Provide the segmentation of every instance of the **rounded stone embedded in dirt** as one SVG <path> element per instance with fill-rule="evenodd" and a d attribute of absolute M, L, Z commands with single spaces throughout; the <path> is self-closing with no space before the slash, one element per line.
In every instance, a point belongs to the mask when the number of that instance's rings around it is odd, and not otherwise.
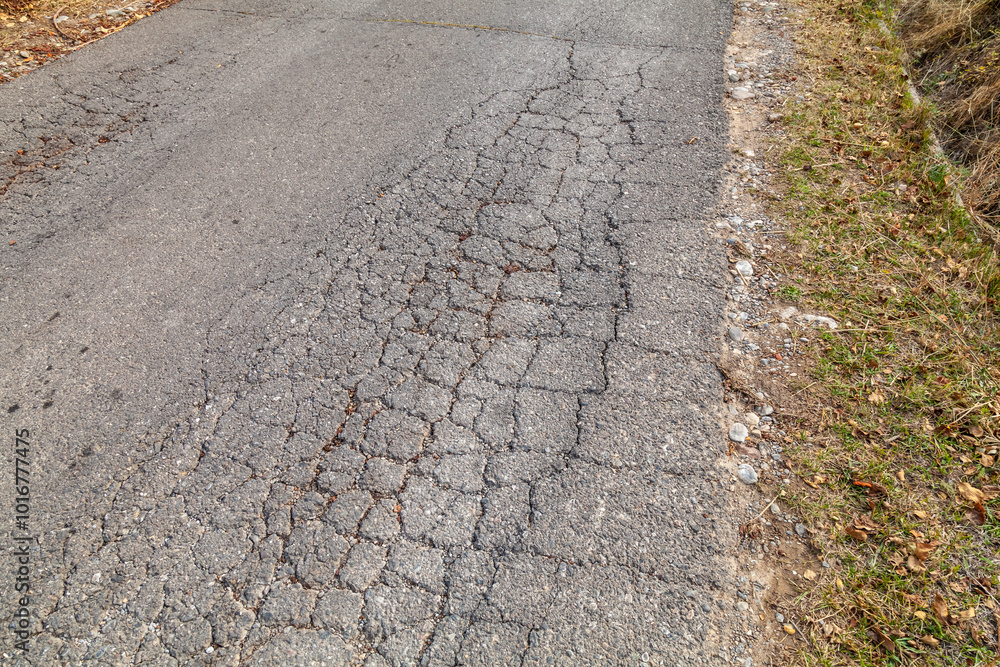
<path fill-rule="evenodd" d="M 738 327 L 729 327 L 728 334 L 731 340 L 735 342 L 741 342 L 744 338 L 744 332 Z"/>
<path fill-rule="evenodd" d="M 758 476 L 753 467 L 748 464 L 741 464 L 738 468 L 737 473 L 737 477 L 743 482 L 747 484 L 755 484 L 758 480 Z"/>
<path fill-rule="evenodd" d="M 744 442 L 749 435 L 749 432 L 747 428 L 744 424 L 737 422 L 732 425 L 729 430 L 729 438 L 734 442 L 740 443 Z"/>
<path fill-rule="evenodd" d="M 740 260 L 735 264 L 735 268 L 739 274 L 745 277 L 752 277 L 754 272 L 752 266 L 749 261 L 745 260 Z"/>

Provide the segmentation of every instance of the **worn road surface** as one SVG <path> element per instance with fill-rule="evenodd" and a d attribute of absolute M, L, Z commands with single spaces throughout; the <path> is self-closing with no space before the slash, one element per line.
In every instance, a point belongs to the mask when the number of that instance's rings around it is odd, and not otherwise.
<path fill-rule="evenodd" d="M 723 0 L 395 0 L 375 1 L 185 0 L 176 6 L 0 89 L 0 300 L 4 550 L 9 557 L 1 578 L 3 664 L 186 665 L 529 665 L 720 664 L 731 599 L 733 530 L 718 413 L 722 383 L 715 369 L 727 268 L 704 225 L 718 197 L 726 143 L 721 55 L 731 10 Z M 19 535 L 30 541 L 30 651 L 17 651 L 15 570 Z M 30 513 L 15 524 L 15 429 L 29 430 Z"/>

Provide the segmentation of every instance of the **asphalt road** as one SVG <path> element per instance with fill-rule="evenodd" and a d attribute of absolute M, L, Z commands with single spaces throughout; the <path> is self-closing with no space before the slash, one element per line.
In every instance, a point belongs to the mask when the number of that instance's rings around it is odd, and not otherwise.
<path fill-rule="evenodd" d="M 731 9 L 723 0 L 642 0 L 301 2 L 186 0 L 0 90 L 0 322 L 4 545 L 12 563 L 1 577 L 4 664 L 437 665 L 714 664 L 731 613 L 734 533 L 718 417 L 722 382 L 712 363 L 718 350 L 726 266 L 704 226 L 718 195 L 726 140 L 721 57 Z M 30 652 L 16 651 L 16 549 L 30 543 Z M 30 512 L 16 524 L 15 449 L 30 462 Z"/>

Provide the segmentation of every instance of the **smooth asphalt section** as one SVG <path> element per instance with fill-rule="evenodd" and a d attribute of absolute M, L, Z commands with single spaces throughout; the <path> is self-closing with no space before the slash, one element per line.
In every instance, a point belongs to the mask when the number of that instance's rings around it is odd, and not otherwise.
<path fill-rule="evenodd" d="M 0 479 L 9 567 L 1 577 L 4 664 L 516 665 L 721 664 L 716 652 L 729 633 L 735 537 L 717 413 L 722 385 L 715 369 L 727 268 L 703 224 L 718 196 L 726 143 L 721 56 L 731 11 L 723 0 L 641 0 L 302 2 L 184 0 L 179 4 L 0 89 L 0 389 L 5 457 Z M 15 649 L 14 536 L 34 535 L 30 556 L 30 652 Z M 14 524 L 14 429 L 30 431 L 30 512 L 26 524 Z"/>

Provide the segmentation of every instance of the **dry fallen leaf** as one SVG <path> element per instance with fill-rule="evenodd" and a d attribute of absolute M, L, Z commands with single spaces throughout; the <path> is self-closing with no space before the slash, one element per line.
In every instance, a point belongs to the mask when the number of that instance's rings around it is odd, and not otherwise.
<path fill-rule="evenodd" d="M 868 397 L 868 401 L 873 404 L 881 404 L 885 402 L 886 398 L 879 388 L 874 391 Z"/>
<path fill-rule="evenodd" d="M 969 511 L 968 514 L 973 522 L 977 525 L 984 525 L 986 522 L 986 512 L 981 502 L 977 502 L 972 510 Z"/>
<path fill-rule="evenodd" d="M 993 466 L 995 462 L 995 458 L 988 454 L 983 454 L 980 460 L 980 464 L 984 467 L 989 468 Z"/>
<path fill-rule="evenodd" d="M 790 625 L 787 624 L 783 626 L 784 633 L 785 632 L 790 635 L 794 635 L 795 633 L 795 628 Z"/>
<path fill-rule="evenodd" d="M 868 536 L 867 532 L 850 527 L 846 527 L 845 532 L 851 537 L 859 541 L 863 542 L 867 540 Z"/>
<path fill-rule="evenodd" d="M 916 542 L 914 546 L 914 554 L 922 563 L 929 555 L 938 545 L 934 543 Z"/>
<path fill-rule="evenodd" d="M 901 482 L 905 482 L 905 471 L 901 469 L 900 469 L 896 474 L 897 479 Z"/>
<path fill-rule="evenodd" d="M 926 612 L 918 610 L 914 612 L 914 616 L 918 619 L 920 620 L 924 620 L 928 617 L 927 616 Z"/>
<path fill-rule="evenodd" d="M 974 608 L 970 608 L 959 612 L 958 618 L 962 620 L 970 620 L 976 617 L 976 612 Z"/>
<path fill-rule="evenodd" d="M 925 511 L 919 510 L 913 510 L 912 513 L 914 516 L 920 519 L 926 519 L 928 515 Z"/>
<path fill-rule="evenodd" d="M 803 480 L 806 484 L 815 489 L 818 489 L 820 484 L 823 484 L 827 482 L 827 478 L 822 475 L 814 474 L 811 479 L 807 478 Z"/>
<path fill-rule="evenodd" d="M 971 435 L 978 438 L 984 436 L 984 431 L 980 425 L 975 424 L 970 427 L 969 432 Z"/>
<path fill-rule="evenodd" d="M 911 572 L 920 573 L 926 571 L 926 568 L 922 566 L 921 562 L 915 557 L 911 555 L 907 559 L 907 566 Z"/>
<path fill-rule="evenodd" d="M 935 614 L 942 623 L 948 623 L 949 615 L 947 603 L 939 593 L 936 593 L 932 606 Z"/>
<path fill-rule="evenodd" d="M 924 644 L 933 647 L 939 646 L 939 640 L 934 637 L 929 635 L 926 635 L 920 638 L 920 640 Z"/>
<path fill-rule="evenodd" d="M 897 647 L 890 637 L 885 634 L 879 627 L 873 625 L 871 629 L 874 632 L 883 648 L 885 650 L 889 653 L 895 653 L 897 648 Z"/>
<path fill-rule="evenodd" d="M 968 501 L 974 503 L 981 503 L 991 499 L 996 495 L 976 488 L 965 482 L 959 482 L 957 488 L 960 495 Z"/>
<path fill-rule="evenodd" d="M 808 569 L 803 573 L 802 577 L 810 581 L 815 580 L 818 576 L 816 572 L 810 569 Z"/>
<path fill-rule="evenodd" d="M 840 578 L 837 578 L 835 583 L 838 591 L 839 592 L 843 593 L 845 589 L 845 588 L 844 584 Z"/>

